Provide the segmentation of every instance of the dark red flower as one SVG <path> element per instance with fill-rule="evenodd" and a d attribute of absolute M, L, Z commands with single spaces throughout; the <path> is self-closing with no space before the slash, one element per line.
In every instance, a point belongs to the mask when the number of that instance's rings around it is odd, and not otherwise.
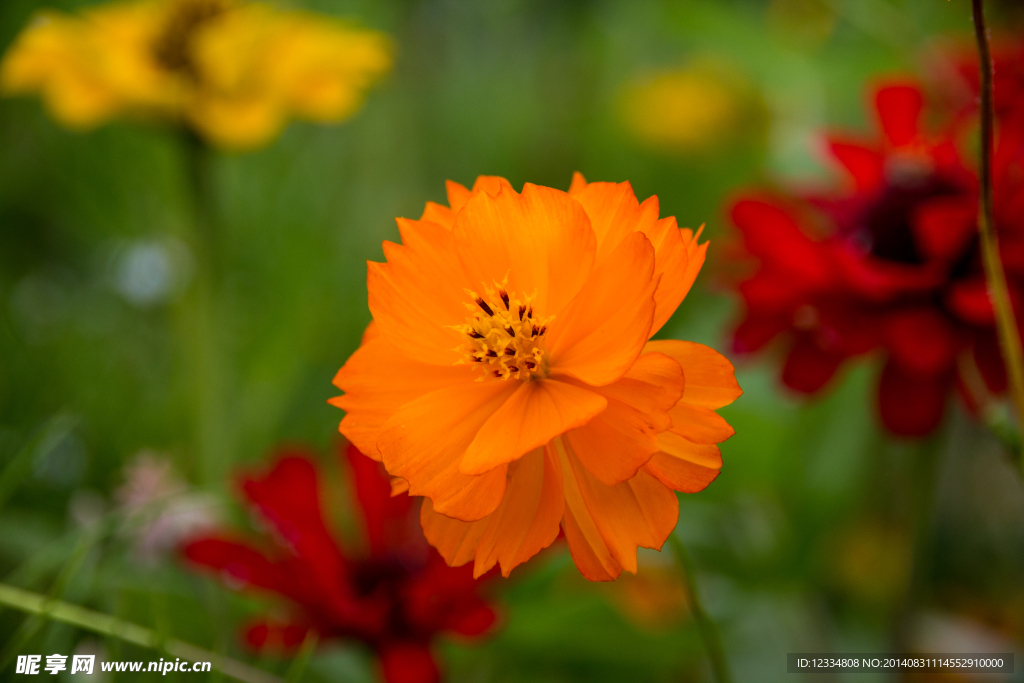
<path fill-rule="evenodd" d="M 754 352 L 780 334 L 787 338 L 788 350 L 782 374 L 785 385 L 810 394 L 822 389 L 846 359 L 875 350 L 885 357 L 878 388 L 879 415 L 887 428 L 898 435 L 917 436 L 929 433 L 940 423 L 950 389 L 976 386 L 981 376 L 989 391 L 1000 392 L 1006 383 L 994 336 L 994 316 L 988 297 L 977 243 L 977 178 L 959 155 L 960 118 L 951 114 L 943 131 L 933 136 L 924 128 L 925 96 L 913 83 L 892 83 L 876 89 L 873 99 L 880 135 L 868 143 L 833 134 L 827 140 L 831 155 L 846 175 L 844 186 L 828 196 L 800 196 L 785 198 L 746 197 L 733 204 L 731 218 L 742 234 L 747 252 L 761 261 L 754 275 L 738 285 L 747 309 L 733 339 L 737 352 Z M 1014 293 L 1019 291 L 1024 270 L 1024 231 L 1018 228 L 1024 217 L 1020 212 L 1024 129 L 1004 124 L 995 158 L 997 219 L 1004 257 Z M 975 391 L 966 391 L 969 405 L 976 401 Z"/>
<path fill-rule="evenodd" d="M 496 614 L 479 594 L 480 582 L 473 579 L 471 567 L 450 568 L 422 536 L 413 499 L 406 495 L 391 496 L 391 485 L 380 465 L 348 446 L 343 460 L 348 466 L 364 524 L 367 549 L 357 554 L 343 549 L 328 530 L 321 510 L 317 470 L 308 455 L 295 451 L 283 453 L 267 474 L 242 478 L 241 491 L 272 531 L 262 545 L 220 536 L 197 539 L 184 546 L 184 556 L 194 564 L 219 571 L 226 582 L 283 596 L 290 604 L 292 617 L 284 620 L 265 619 L 251 625 L 245 633 L 245 641 L 254 648 L 295 649 L 313 628 L 321 638 L 347 638 L 364 642 L 377 653 L 384 680 L 390 683 L 435 683 L 440 677 L 430 646 L 436 635 L 446 633 L 478 637 L 494 625 Z"/>
<path fill-rule="evenodd" d="M 1024 43 L 1007 36 L 999 36 L 992 41 L 991 52 L 993 64 L 994 105 L 996 118 L 1000 121 L 1024 115 Z M 979 104 L 980 76 L 976 48 L 972 41 L 946 53 L 951 59 L 939 63 L 938 83 L 941 95 L 947 100 L 950 107 L 960 116 L 976 116 Z"/>

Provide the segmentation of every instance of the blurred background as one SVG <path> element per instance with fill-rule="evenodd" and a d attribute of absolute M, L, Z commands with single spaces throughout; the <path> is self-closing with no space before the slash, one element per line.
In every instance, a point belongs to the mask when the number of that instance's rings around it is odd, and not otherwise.
<path fill-rule="evenodd" d="M 824 131 L 872 131 L 867 89 L 882 77 L 921 72 L 930 50 L 971 44 L 970 6 L 963 0 L 296 0 L 285 4 L 351 19 L 393 36 L 396 62 L 356 116 L 338 127 L 293 122 L 277 140 L 254 152 L 216 154 L 210 166 L 214 277 L 197 283 L 186 158 L 177 136 L 163 127 L 117 122 L 83 134 L 61 129 L 32 97 L 0 99 L 0 580 L 128 619 L 282 674 L 289 662 L 246 651 L 236 634 L 239 622 L 269 604 L 184 569 L 173 548 L 187 533 L 216 524 L 251 525 L 227 475 L 263 463 L 282 444 L 310 444 L 335 479 L 338 411 L 327 405 L 333 375 L 355 348 L 368 321 L 365 260 L 383 260 L 381 240 L 398 240 L 395 216 L 418 217 L 426 200 L 443 201 L 446 178 L 470 185 L 479 173 L 566 189 L 576 169 L 590 180 L 630 181 L 641 199 L 657 194 L 664 214 L 691 228 L 705 223 L 711 256 L 693 291 L 660 336 L 704 342 L 726 353 L 739 310 L 722 257 L 737 239 L 726 218 L 727 202 L 746 187 L 825 184 L 836 174 L 821 155 Z M 881 432 L 870 400 L 877 371 L 870 361 L 851 365 L 818 401 L 798 400 L 777 383 L 778 360 L 770 355 L 737 365 L 744 396 L 722 412 L 738 433 L 723 446 L 723 473 L 705 492 L 682 496 L 678 532 L 691 549 L 705 606 L 719 625 L 736 681 L 786 681 L 786 652 L 1009 651 L 1024 652 L 1024 489 L 997 441 L 955 405 L 940 432 L 924 441 L 898 441 Z M 487 586 L 502 614 L 501 627 L 481 644 L 446 640 L 439 651 L 450 681 L 708 681 L 711 676 L 670 555 L 641 550 L 639 574 L 605 586 L 583 581 L 562 545 Z M 0 678 L 14 680 L 11 654 L 92 652 L 119 659 L 155 659 L 151 652 L 0 609 Z M 317 649 L 303 681 L 375 681 L 373 657 L 359 644 L 331 641 Z M 74 0 L 4 0 L 0 5 L 0 52 L 39 8 L 75 10 L 91 3 Z M 968 680 L 972 678 L 854 674 L 803 676 L 808 681 Z M 989 4 L 994 24 L 1006 32 L 1019 28 L 1016 3 Z M 201 329 L 194 315 L 199 285 L 216 326 Z M 352 528 L 348 500 L 329 501 L 340 530 Z M 156 496 L 165 502 L 156 517 L 132 512 Z M 197 338 L 209 356 L 195 362 Z"/>

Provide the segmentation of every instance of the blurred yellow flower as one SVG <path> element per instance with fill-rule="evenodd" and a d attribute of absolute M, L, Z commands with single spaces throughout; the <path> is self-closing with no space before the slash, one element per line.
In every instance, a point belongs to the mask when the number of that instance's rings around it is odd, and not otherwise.
<path fill-rule="evenodd" d="M 391 66 L 390 45 L 384 34 L 353 28 L 337 20 L 302 12 L 278 10 L 264 4 L 225 0 L 150 0 L 98 6 L 75 16 L 43 11 L 22 33 L 0 63 L 0 91 L 6 94 L 40 93 L 53 117 L 70 128 L 89 129 L 117 116 L 171 120 L 187 125 L 212 144 L 234 149 L 259 146 L 277 134 L 290 117 L 323 122 L 339 122 L 357 111 L 367 87 Z"/>
<path fill-rule="evenodd" d="M 839 533 L 825 551 L 831 566 L 834 584 L 860 603 L 885 604 L 904 593 L 912 570 L 911 541 L 905 532 L 876 520 L 863 520 Z"/>
<path fill-rule="evenodd" d="M 688 68 L 651 74 L 626 88 L 623 111 L 626 127 L 640 142 L 657 149 L 676 153 L 698 151 L 712 147 L 734 134 L 746 115 L 747 103 L 738 80 L 723 70 L 697 66 Z"/>

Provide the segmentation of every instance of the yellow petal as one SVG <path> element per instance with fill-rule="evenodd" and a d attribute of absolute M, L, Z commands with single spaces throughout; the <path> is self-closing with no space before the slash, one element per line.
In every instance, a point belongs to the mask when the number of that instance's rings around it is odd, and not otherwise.
<path fill-rule="evenodd" d="M 88 130 L 106 121 L 118 113 L 121 102 L 110 90 L 94 80 L 82 77 L 77 74 L 58 74 L 49 80 L 43 93 L 47 107 L 54 118 L 67 127 L 78 130 Z"/>
<path fill-rule="evenodd" d="M 210 93 L 195 100 L 186 115 L 194 127 L 207 139 L 215 145 L 233 149 L 249 149 L 263 144 L 278 134 L 285 122 L 285 113 L 278 103 L 270 98 L 254 95 L 246 97 L 221 96 Z"/>

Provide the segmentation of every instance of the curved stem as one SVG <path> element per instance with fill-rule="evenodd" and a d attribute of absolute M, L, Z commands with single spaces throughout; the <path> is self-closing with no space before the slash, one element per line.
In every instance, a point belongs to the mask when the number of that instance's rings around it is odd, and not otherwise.
<path fill-rule="evenodd" d="M 0 604 L 34 615 L 74 626 L 102 635 L 115 638 L 144 647 L 161 650 L 172 656 L 197 662 L 211 662 L 212 666 L 225 675 L 245 683 L 283 683 L 279 677 L 239 661 L 198 647 L 180 640 L 162 638 L 152 630 L 115 617 L 0 583 Z"/>
<path fill-rule="evenodd" d="M 1006 368 L 1012 397 L 1017 409 L 1020 427 L 1024 429 L 1024 353 L 1001 259 L 995 227 L 993 205 L 992 160 L 994 117 L 993 92 L 993 67 L 984 15 L 983 0 L 972 0 L 973 17 L 978 48 L 981 83 L 981 158 L 980 173 L 981 195 L 978 225 L 983 264 L 995 313 L 999 342 Z M 1019 465 L 1024 469 L 1024 457 Z"/>
<path fill-rule="evenodd" d="M 678 534 L 673 531 L 669 536 L 669 541 L 680 566 L 687 603 L 704 644 L 716 683 L 730 683 L 731 679 L 717 627 L 704 610 L 699 598 L 694 577 L 693 565 L 688 553 Z"/>

